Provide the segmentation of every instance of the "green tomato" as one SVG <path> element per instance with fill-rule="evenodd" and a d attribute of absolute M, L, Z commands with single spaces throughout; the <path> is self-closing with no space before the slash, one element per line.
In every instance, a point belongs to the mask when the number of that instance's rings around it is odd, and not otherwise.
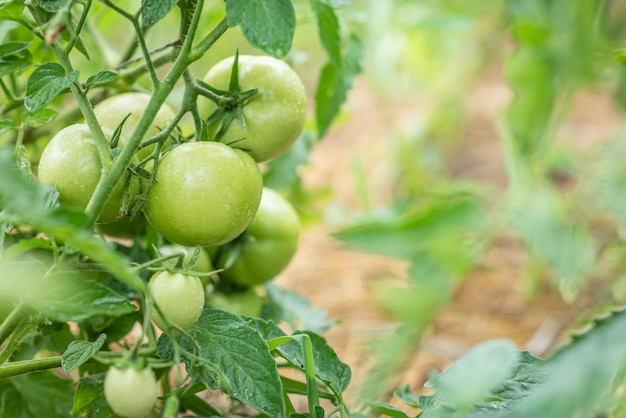
<path fill-rule="evenodd" d="M 107 371 L 104 382 L 104 395 L 107 402 L 113 411 L 118 415 L 127 418 L 144 418 L 155 405 L 157 398 L 157 384 L 154 372 L 151 368 L 146 368 L 139 370 L 131 367 L 122 369 L 112 366 Z"/>
<path fill-rule="evenodd" d="M 148 288 L 155 301 L 167 319 L 173 324 L 185 329 L 189 328 L 197 321 L 201 314 L 205 303 L 205 296 L 203 284 L 198 277 L 179 273 L 171 273 L 166 271 L 162 271 L 155 274 L 150 280 L 148 284 Z M 161 330 L 165 330 L 165 325 L 163 319 L 156 310 L 153 309 L 151 319 Z"/>
<path fill-rule="evenodd" d="M 39 161 L 38 174 L 40 182 L 55 185 L 58 189 L 60 202 L 67 205 L 76 207 L 82 210 L 86 208 L 100 178 L 102 170 L 102 166 L 94 139 L 87 125 L 81 124 L 75 124 L 66 127 L 57 133 L 46 146 Z M 101 213 L 98 222 L 111 222 L 120 216 L 121 201 L 124 191 L 124 177 L 123 176 L 112 192 Z M 130 194 L 138 194 L 140 186 L 137 178 L 133 177 L 130 186 Z"/>
<path fill-rule="evenodd" d="M 254 160 L 244 152 L 216 142 L 194 142 L 181 145 L 164 155 L 158 164 L 156 178 L 148 193 L 145 215 L 154 228 L 171 242 L 191 247 L 219 245 L 230 241 L 239 235 L 250 223 L 258 207 L 262 192 L 262 176 Z"/>
<path fill-rule="evenodd" d="M 277 192 L 268 188 L 264 188 L 260 206 L 253 220 L 240 238 L 226 249 L 226 256 L 219 258 L 226 260 L 230 251 L 238 251 L 235 261 L 219 275 L 226 280 L 244 286 L 253 286 L 267 281 L 273 278 L 286 267 L 297 250 L 300 227 L 300 222 L 297 213 L 288 201 Z"/>
<path fill-rule="evenodd" d="M 121 147 L 127 144 L 139 121 L 145 112 L 146 108 L 151 97 L 148 93 L 130 92 L 109 97 L 96 105 L 94 108 L 94 112 L 101 126 L 113 132 L 122 122 L 128 116 L 122 128 L 120 136 L 119 145 Z M 143 139 L 148 139 L 156 135 L 164 129 L 171 123 L 175 116 L 174 112 L 168 105 L 164 104 L 159 110 Z M 154 144 L 141 149 L 136 153 L 140 161 L 150 155 L 157 144 Z M 165 142 L 163 149 L 165 149 L 171 142 Z"/>
<path fill-rule="evenodd" d="M 258 317 L 260 316 L 263 303 L 263 299 L 251 288 L 248 288 L 241 291 L 237 291 L 233 293 L 225 293 L 217 291 L 207 290 L 206 295 L 206 301 L 208 305 L 214 308 L 222 310 L 238 315 L 242 315 L 252 317 Z"/>
<path fill-rule="evenodd" d="M 284 62 L 273 57 L 240 55 L 238 72 L 241 91 L 258 88 L 257 94 L 243 108 L 245 127 L 236 117 L 219 141 L 246 151 L 258 162 L 274 159 L 286 151 L 302 132 L 306 117 L 306 96 L 303 84 L 296 72 Z M 211 68 L 203 79 L 206 83 L 220 90 L 228 90 L 234 56 L 221 61 Z M 207 98 L 199 98 L 199 108 L 201 116 L 206 119 L 212 114 L 217 106 Z M 219 127 L 218 122 L 209 127 L 211 135 L 215 136 Z"/>

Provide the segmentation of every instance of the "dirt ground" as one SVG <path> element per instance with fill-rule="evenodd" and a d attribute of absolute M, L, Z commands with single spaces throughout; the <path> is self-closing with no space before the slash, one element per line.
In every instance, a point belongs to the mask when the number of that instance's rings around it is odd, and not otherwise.
<path fill-rule="evenodd" d="M 568 305 L 547 282 L 534 298 L 529 298 L 526 289 L 524 252 L 514 237 L 501 237 L 487 252 L 479 264 L 456 288 L 452 301 L 431 324 L 421 341 L 416 341 L 410 361 L 398 372 L 392 383 L 397 386 L 407 384 L 415 391 L 421 391 L 430 369 L 443 369 L 474 344 L 494 338 L 510 339 L 520 348 L 541 355 L 566 340 L 573 326 L 594 304 L 594 290 L 589 291 Z M 302 237 L 300 250 L 288 268 L 277 280 L 280 285 L 300 292 L 341 322 L 324 334 L 341 359 L 352 367 L 354 385 L 365 379 L 373 358 L 367 347 L 372 336 L 392 328 L 394 324 L 377 307 L 371 294 L 371 282 L 382 275 L 403 275 L 404 264 L 385 257 L 351 251 L 330 236 L 330 232 L 339 225 L 327 222 L 307 228 Z M 366 186 L 375 205 L 389 203 L 393 170 L 388 141 L 391 131 L 421 110 L 419 102 L 382 103 L 362 78 L 350 96 L 345 121 L 332 129 L 328 137 L 315 147 L 311 163 L 302 172 L 306 188 L 331 187 L 333 192 L 323 209 L 331 219 L 334 212 L 345 213 L 362 207 L 358 181 L 353 172 L 354 161 L 367 168 Z M 498 187 L 506 187 L 505 168 L 495 122 L 511 95 L 503 81 L 496 75 L 474 86 L 468 98 L 469 115 L 464 141 L 450 157 L 450 171 L 458 177 L 488 183 Z M 571 139 L 573 146 L 584 148 L 596 141 L 608 138 L 621 118 L 609 99 L 597 93 L 584 92 L 574 101 L 570 118 L 562 127 L 563 136 Z M 391 393 L 382 395 L 383 400 L 390 400 Z"/>

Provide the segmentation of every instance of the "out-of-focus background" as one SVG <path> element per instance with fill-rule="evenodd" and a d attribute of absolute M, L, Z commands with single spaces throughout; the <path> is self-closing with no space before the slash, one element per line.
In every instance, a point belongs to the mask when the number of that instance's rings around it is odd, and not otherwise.
<path fill-rule="evenodd" d="M 623 133 L 626 68 L 620 62 L 624 53 L 626 4 L 616 1 L 473 1 L 355 0 L 341 17 L 361 35 L 365 48 L 364 70 L 355 83 L 341 117 L 322 141 L 313 145 L 310 162 L 301 169 L 301 207 L 307 223 L 298 255 L 276 282 L 306 296 L 340 322 L 324 334 L 341 358 L 352 367 L 356 384 L 349 392 L 354 396 L 365 388 L 358 383 L 379 381 L 383 400 L 390 400 L 394 388 L 406 384 L 419 393 L 431 370 L 442 370 L 473 345 L 494 338 L 505 338 L 536 355 L 543 355 L 563 343 L 592 316 L 625 301 L 623 228 L 626 212 L 626 158 Z M 306 25 L 297 35 L 291 61 L 311 87 L 307 70 L 318 65 L 309 40 Z"/>

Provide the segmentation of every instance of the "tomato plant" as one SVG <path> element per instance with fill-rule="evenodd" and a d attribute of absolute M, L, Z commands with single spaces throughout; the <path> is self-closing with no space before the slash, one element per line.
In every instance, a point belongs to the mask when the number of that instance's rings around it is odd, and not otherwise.
<path fill-rule="evenodd" d="M 265 161 L 273 159 L 285 152 L 303 130 L 306 113 L 306 99 L 304 86 L 296 72 L 284 62 L 269 56 L 261 56 L 239 55 L 238 60 L 238 71 L 239 89 L 244 91 L 255 89 L 257 94 L 243 107 L 242 117 L 227 118 L 228 122 L 220 121 L 209 125 L 211 135 L 217 140 L 248 152 L 257 161 Z M 219 62 L 208 71 L 203 80 L 207 84 L 217 89 L 228 90 L 230 83 L 234 57 L 230 57 Z M 200 103 L 202 117 L 209 118 L 215 112 L 223 111 L 214 102 L 204 99 Z"/>
<path fill-rule="evenodd" d="M 153 297 L 155 302 L 159 308 L 159 311 L 153 311 L 152 319 L 157 326 L 163 330 L 167 329 L 163 316 L 172 324 L 183 329 L 188 328 L 198 320 L 204 306 L 205 298 L 204 288 L 199 278 L 181 273 L 170 273 L 165 271 L 161 271 L 153 276 L 148 283 L 148 288 Z"/>
<path fill-rule="evenodd" d="M 147 367 L 140 370 L 130 367 L 122 369 L 112 365 L 107 372 L 104 381 L 104 395 L 112 410 L 117 414 L 126 418 L 140 418 L 144 417 L 152 410 L 156 403 L 157 399 L 157 385 L 155 376 L 153 370 Z"/>
<path fill-rule="evenodd" d="M 258 207 L 262 191 L 262 180 L 260 172 L 254 160 L 242 151 L 233 149 L 226 145 L 214 142 L 195 142 L 181 145 L 165 155 L 160 161 L 156 173 L 156 181 L 149 190 L 145 212 L 148 221 L 170 241 L 187 246 L 212 246 L 229 242 L 241 233 L 251 221 Z"/>
<path fill-rule="evenodd" d="M 259 207 L 254 218 L 244 233 L 233 242 L 222 249 L 219 259 L 223 261 L 219 266 L 225 270 L 219 275 L 225 280 L 244 286 L 252 286 L 263 283 L 273 278 L 287 266 L 297 250 L 300 230 L 300 221 L 297 213 L 287 200 L 274 190 L 265 187 Z"/>
<path fill-rule="evenodd" d="M 299 166 L 307 160 L 302 153 L 294 160 L 287 154 L 305 124 L 305 90 L 297 71 L 285 63 L 295 34 L 296 9 L 290 0 L 208 2 L 199 0 L 128 2 L 124 1 L 0 0 L 0 272 L 1 318 L 0 327 L 0 415 L 43 418 L 173 416 L 240 416 L 252 414 L 282 418 L 321 414 L 353 416 L 341 396 L 350 382 L 350 371 L 319 334 L 281 323 L 295 317 L 275 301 L 273 318 L 260 319 L 260 296 L 236 310 L 251 315 L 243 317 L 205 305 L 205 279 L 219 284 L 205 246 L 222 246 L 237 238 L 252 222 L 260 204 L 263 188 L 262 170 L 257 163 L 271 159 L 282 160 L 284 176 L 296 180 Z M 328 60 L 316 92 L 318 140 L 336 117 L 356 74 L 361 53 L 338 10 L 347 4 L 314 0 L 309 6 L 316 23 L 326 31 L 322 45 Z M 236 55 L 237 47 L 224 42 L 214 49 L 236 26 L 262 57 L 241 56 L 241 65 L 228 65 L 228 86 L 215 79 L 201 80 L 212 57 Z M 228 407 L 213 405 L 212 397 L 198 392 L 220 389 L 229 398 Z M 307 411 L 298 412 L 289 397 L 303 392 L 307 392 Z M 235 125 L 249 119 L 244 141 L 230 140 L 228 135 L 238 135 Z M 225 111 L 211 120 L 205 112 L 208 99 Z M 300 382 L 282 380 L 284 367 L 300 373 Z M 233 132 L 217 136 L 216 125 L 230 120 Z M 159 403 L 154 370 L 163 375 Z M 311 308 L 298 311 L 296 317 L 308 317 Z M 282 304 L 304 299 L 291 295 Z M 261 118 L 272 116 L 269 127 Z M 323 407 L 319 391 L 328 402 Z"/>
<path fill-rule="evenodd" d="M 74 124 L 60 130 L 50 141 L 44 150 L 39 161 L 38 172 L 40 182 L 55 185 L 59 192 L 59 199 L 61 203 L 83 209 L 87 207 L 101 176 L 102 167 L 92 135 L 87 125 L 81 124 Z M 117 183 L 105 204 L 98 221 L 104 223 L 113 221 L 120 216 L 122 198 L 125 190 L 125 181 L 121 179 Z M 138 178 L 130 178 L 131 186 L 129 192 L 135 195 L 139 192 Z"/>

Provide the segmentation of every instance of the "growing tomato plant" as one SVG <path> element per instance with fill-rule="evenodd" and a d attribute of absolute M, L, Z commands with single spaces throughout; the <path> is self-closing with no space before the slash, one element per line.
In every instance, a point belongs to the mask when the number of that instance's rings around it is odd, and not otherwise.
<path fill-rule="evenodd" d="M 75 417 L 213 416 L 258 415 L 281 418 L 323 414 L 353 416 L 342 397 L 350 379 L 350 371 L 318 333 L 281 324 L 295 315 L 273 313 L 272 318 L 260 319 L 261 296 L 230 314 L 214 299 L 211 306 L 205 303 L 206 284 L 219 285 L 206 246 L 226 245 L 248 228 L 259 208 L 264 183 L 259 162 L 275 158 L 287 167 L 292 180 L 306 158 L 290 159 L 288 150 L 300 134 L 307 118 L 306 91 L 296 69 L 284 61 L 290 51 L 296 23 L 296 9 L 290 0 L 207 2 L 202 0 L 110 1 L 41 0 L 36 2 L 0 1 L 0 224 L 0 316 L 0 416 L 52 418 Z M 356 64 L 361 54 L 337 10 L 348 4 L 313 0 L 309 9 L 318 27 L 323 29 L 322 44 L 332 72 L 320 73 L 316 104 L 325 114 L 315 116 L 319 139 L 336 116 L 360 67 Z M 256 51 L 255 58 L 241 55 L 240 66 L 226 60 L 212 72 L 226 71 L 228 82 L 204 79 L 207 57 L 237 55 L 237 45 L 216 53 L 215 42 L 238 30 Z M 212 397 L 198 392 L 220 390 L 231 399 L 227 407 L 212 405 Z M 307 391 L 307 410 L 297 411 L 289 397 Z M 300 373 L 300 380 L 283 380 L 284 367 Z M 236 125 L 247 122 L 246 139 L 238 142 Z M 234 131 L 218 136 L 214 127 L 231 124 Z M 228 112 L 205 113 L 209 101 Z M 284 292 L 284 306 L 300 297 Z M 311 306 L 296 314 L 308 318 Z"/>

